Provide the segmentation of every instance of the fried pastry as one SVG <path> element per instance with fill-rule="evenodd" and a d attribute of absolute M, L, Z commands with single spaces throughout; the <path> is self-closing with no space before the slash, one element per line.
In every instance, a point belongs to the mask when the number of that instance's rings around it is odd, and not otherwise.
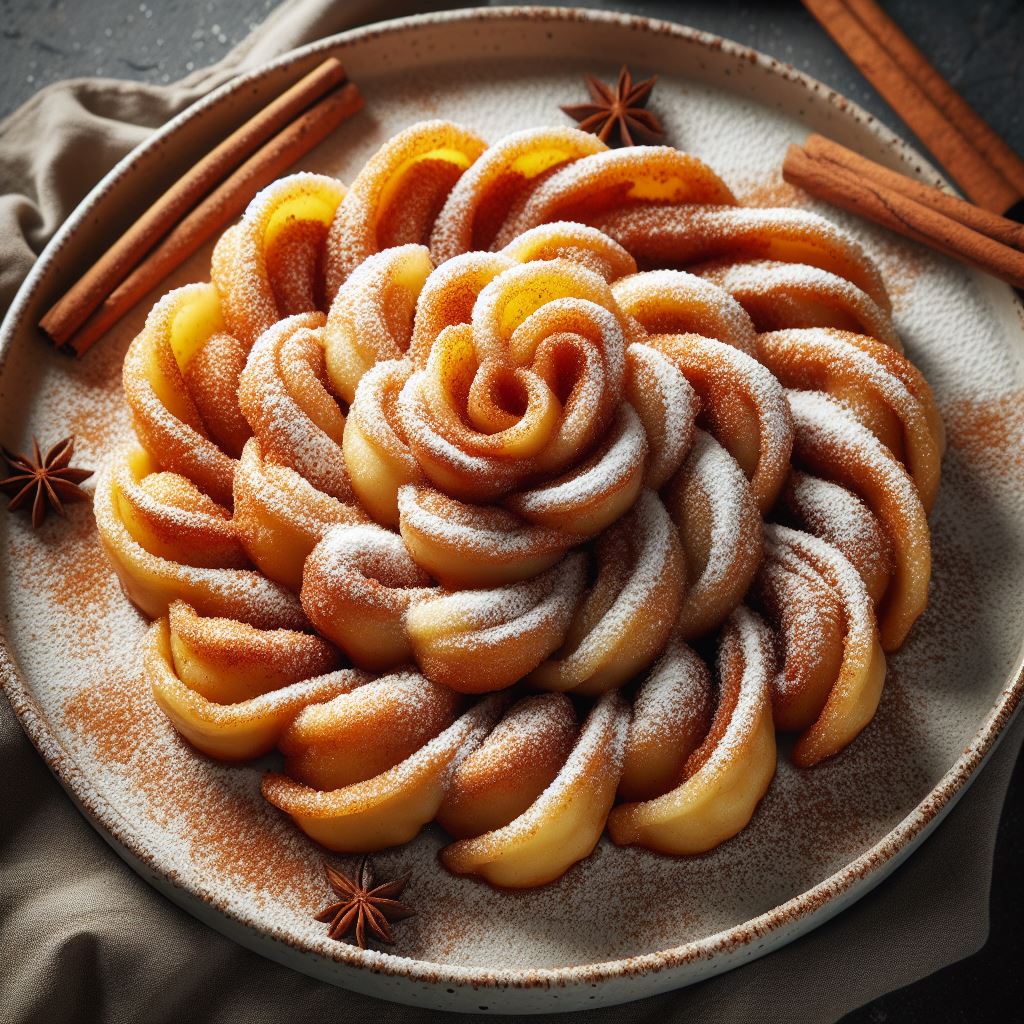
<path fill-rule="evenodd" d="M 245 761 L 266 753 L 278 743 L 289 724 L 304 707 L 327 701 L 366 682 L 368 677 L 350 669 L 336 669 L 338 654 L 319 638 L 296 630 L 262 630 L 231 619 L 202 617 L 181 601 L 172 604 L 168 615 L 151 624 L 145 645 L 144 668 L 155 698 L 176 730 L 197 749 L 220 760 Z"/>
<path fill-rule="evenodd" d="M 446 868 L 509 889 L 549 884 L 591 853 L 606 827 L 613 841 L 678 856 L 705 853 L 738 833 L 756 812 L 776 769 L 776 730 L 793 733 L 792 761 L 802 769 L 828 762 L 871 726 L 891 655 L 926 608 L 931 561 L 927 516 L 939 492 L 944 429 L 928 383 L 903 352 L 881 275 L 859 245 L 826 219 L 804 210 L 746 208 L 706 163 L 666 146 L 614 150 L 575 128 L 533 128 L 489 145 L 459 125 L 433 120 L 408 128 L 384 145 L 347 188 L 325 175 L 293 174 L 260 193 L 215 247 L 209 284 L 188 285 L 161 298 L 125 356 L 124 388 L 143 450 L 116 457 L 99 477 L 94 505 L 101 539 L 128 596 L 152 620 L 143 662 L 156 699 L 182 737 L 211 757 L 237 762 L 279 749 L 284 766 L 264 776 L 263 795 L 313 839 L 338 852 L 368 852 L 409 841 L 434 818 L 453 840 L 440 854 Z"/>

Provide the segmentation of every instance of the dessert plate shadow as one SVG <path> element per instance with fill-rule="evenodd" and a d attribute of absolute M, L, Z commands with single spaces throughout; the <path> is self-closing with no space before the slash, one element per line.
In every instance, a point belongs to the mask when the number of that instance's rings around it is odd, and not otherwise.
<path fill-rule="evenodd" d="M 412 843 L 374 858 L 379 873 L 412 872 L 405 896 L 420 912 L 397 928 L 394 952 L 365 951 L 330 939 L 312 916 L 327 900 L 318 850 L 259 797 L 259 777 L 271 760 L 238 768 L 211 763 L 184 746 L 152 702 L 140 674 L 139 642 L 146 624 L 124 599 L 103 556 L 87 506 L 32 533 L 22 517 L 0 516 L 0 677 L 27 734 L 88 819 L 136 872 L 196 917 L 261 954 L 320 979 L 382 998 L 459 1011 L 542 1012 L 625 1002 L 689 984 L 773 951 L 827 920 L 875 886 L 918 846 L 967 788 L 1012 718 L 1024 687 L 1024 473 L 1017 452 L 1024 441 L 1024 318 L 1010 288 L 808 199 L 782 182 L 779 171 L 786 145 L 818 130 L 884 164 L 933 182 L 939 180 L 929 165 L 861 109 L 783 63 L 695 30 L 634 17 L 560 9 L 506 8 L 433 14 L 362 28 L 303 48 L 234 81 L 186 111 L 126 158 L 91 192 L 44 251 L 8 313 L 0 333 L 0 436 L 8 445 L 78 436 L 77 463 L 99 468 L 132 435 L 119 381 L 122 354 L 157 295 L 150 297 L 80 362 L 53 353 L 34 328 L 42 312 L 157 192 L 298 73 L 334 53 L 365 92 L 367 108 L 302 161 L 300 168 L 334 174 L 346 181 L 395 132 L 417 120 L 444 116 L 493 139 L 519 128 L 565 122 L 558 105 L 584 99 L 583 72 L 614 76 L 621 61 L 660 80 L 651 104 L 665 124 L 668 142 L 708 161 L 745 202 L 815 208 L 851 232 L 880 264 L 908 352 L 935 388 L 950 436 L 942 489 L 932 518 L 935 566 L 930 608 L 892 664 L 879 714 L 862 736 L 837 758 L 811 771 L 797 771 L 782 757 L 777 779 L 746 831 L 704 857 L 675 859 L 601 843 L 592 857 L 547 888 L 513 895 L 446 874 L 436 859 L 445 837 L 432 825 Z M 159 289 L 208 278 L 208 246 Z"/>

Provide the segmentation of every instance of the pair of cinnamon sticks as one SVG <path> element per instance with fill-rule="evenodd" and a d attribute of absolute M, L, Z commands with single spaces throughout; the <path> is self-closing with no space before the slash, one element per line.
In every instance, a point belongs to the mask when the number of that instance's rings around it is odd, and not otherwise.
<path fill-rule="evenodd" d="M 335 58 L 329 58 L 253 116 L 204 157 L 150 206 L 144 214 L 117 240 L 43 317 L 38 327 L 62 350 L 81 356 L 159 282 L 237 216 L 241 214 L 255 194 L 270 183 L 364 105 L 358 88 L 346 80 L 345 70 Z"/>

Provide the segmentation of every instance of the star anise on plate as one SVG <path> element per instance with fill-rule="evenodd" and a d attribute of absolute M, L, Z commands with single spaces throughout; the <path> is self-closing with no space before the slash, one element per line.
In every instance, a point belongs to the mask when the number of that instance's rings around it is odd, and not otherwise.
<path fill-rule="evenodd" d="M 314 916 L 317 921 L 331 924 L 328 934 L 331 939 L 344 940 L 349 934 L 354 934 L 355 942 L 362 949 L 366 949 L 368 933 L 379 940 L 391 944 L 394 940 L 389 924 L 415 915 L 415 910 L 398 900 L 408 881 L 409 874 L 396 880 L 376 885 L 369 859 L 362 857 L 354 880 L 324 861 L 324 869 L 331 888 L 339 898 Z"/>
<path fill-rule="evenodd" d="M 595 134 L 604 142 L 612 146 L 633 146 L 638 144 L 637 139 L 658 138 L 664 135 L 664 130 L 657 116 L 645 108 L 657 79 L 657 75 L 635 84 L 630 71 L 624 64 L 620 71 L 617 83 L 614 89 L 589 73 L 584 77 L 593 102 L 562 106 L 561 110 L 577 121 L 580 129 Z"/>
<path fill-rule="evenodd" d="M 68 437 L 57 443 L 43 455 L 37 439 L 33 437 L 33 456 L 15 453 L 0 447 L 0 453 L 11 474 L 0 480 L 0 489 L 13 496 L 8 507 L 14 511 L 31 501 L 31 520 L 33 528 L 37 528 L 51 509 L 62 516 L 66 515 L 64 504 L 76 501 L 88 500 L 89 495 L 78 485 L 93 474 L 92 470 L 70 466 L 74 451 L 74 437 Z"/>

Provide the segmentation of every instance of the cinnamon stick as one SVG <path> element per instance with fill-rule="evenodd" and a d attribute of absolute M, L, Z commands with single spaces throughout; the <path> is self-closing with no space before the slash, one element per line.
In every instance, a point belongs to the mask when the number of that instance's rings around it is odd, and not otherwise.
<path fill-rule="evenodd" d="M 57 346 L 63 346 L 116 287 L 138 264 L 152 247 L 205 195 L 232 170 L 303 111 L 345 79 L 344 67 L 334 58 L 329 58 L 271 102 L 214 148 L 173 185 L 117 240 L 42 318 L 39 327 Z"/>
<path fill-rule="evenodd" d="M 113 292 L 105 298 L 81 328 L 66 342 L 66 348 L 81 356 L 159 282 L 242 212 L 256 193 L 281 175 L 289 166 L 314 147 L 363 106 L 362 95 L 354 84 L 347 83 L 326 96 L 258 150 L 183 219 Z"/>
<path fill-rule="evenodd" d="M 960 126 L 952 121 L 920 84 L 909 69 L 887 49 L 882 40 L 871 31 L 844 0 L 803 0 L 805 6 L 850 59 L 935 156 L 964 191 L 977 205 L 996 213 L 1003 213 L 1020 201 L 1023 193 L 1013 186 L 977 147 Z M 887 41 L 893 26 L 877 28 Z"/>
<path fill-rule="evenodd" d="M 804 142 L 804 151 L 817 160 L 826 161 L 892 189 L 938 211 L 972 229 L 1018 249 L 1024 248 L 1024 225 L 992 213 L 949 193 L 915 180 L 872 161 L 830 139 L 818 134 L 812 134 Z"/>
<path fill-rule="evenodd" d="M 830 162 L 814 158 L 797 145 L 791 145 L 782 166 L 784 179 L 835 205 L 860 215 L 961 261 L 979 268 L 1019 288 L 1024 288 L 1024 253 L 982 234 L 904 194 Z"/>
<path fill-rule="evenodd" d="M 874 0 L 847 0 L 848 6 L 877 40 L 881 42 L 891 55 L 914 79 L 922 90 L 956 127 L 1014 188 L 1020 196 L 1024 196 L 1024 161 L 981 117 L 959 93 L 950 85 L 917 47 Z"/>

